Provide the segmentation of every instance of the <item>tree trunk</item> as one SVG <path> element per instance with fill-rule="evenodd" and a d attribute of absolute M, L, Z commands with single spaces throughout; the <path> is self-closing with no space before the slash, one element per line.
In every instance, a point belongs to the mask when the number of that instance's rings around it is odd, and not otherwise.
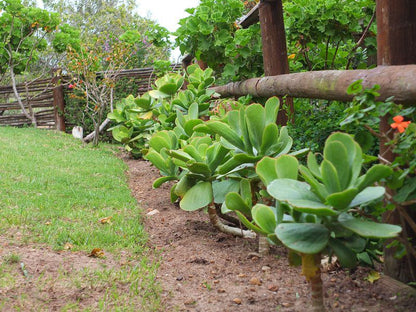
<path fill-rule="evenodd" d="M 216 210 L 215 203 L 211 203 L 208 207 L 208 214 L 211 222 L 213 226 L 221 232 L 232 235 L 245 238 L 255 238 L 256 234 L 253 232 L 248 230 L 244 230 L 234 227 L 233 227 L 223 224 L 217 214 Z"/>
<path fill-rule="evenodd" d="M 98 133 L 102 132 L 106 126 L 110 123 L 111 120 L 107 118 L 100 124 L 98 128 Z M 92 141 L 95 137 L 95 134 L 97 129 L 95 129 L 95 130 L 86 136 L 83 140 L 84 142 L 88 143 Z"/>
<path fill-rule="evenodd" d="M 25 108 L 21 98 L 17 90 L 15 77 L 13 65 L 10 65 L 10 74 L 12 82 L 12 86 L 14 94 L 19 105 L 24 115 L 30 120 L 32 124 L 35 128 L 37 127 L 37 123 L 35 115 L 31 109 L 30 105 L 29 107 L 31 111 L 31 114 L 28 113 Z"/>
<path fill-rule="evenodd" d="M 346 101 L 351 101 L 354 97 L 346 92 L 348 86 L 357 80 L 362 79 L 364 88 L 370 88 L 377 84 L 382 88 L 378 91 L 381 95 L 376 100 L 384 100 L 389 97 L 394 96 L 394 101 L 405 103 L 415 103 L 416 99 L 416 65 L 405 65 L 403 66 L 380 66 L 374 69 L 368 70 L 333 70 L 297 73 L 259 78 L 253 78 L 240 82 L 230 83 L 226 85 L 211 88 L 223 97 L 252 95 L 258 97 L 284 96 L 286 95 L 294 97 Z"/>

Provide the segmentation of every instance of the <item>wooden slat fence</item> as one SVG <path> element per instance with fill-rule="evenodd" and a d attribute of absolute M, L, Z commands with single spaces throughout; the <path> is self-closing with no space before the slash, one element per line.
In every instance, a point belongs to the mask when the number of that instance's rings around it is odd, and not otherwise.
<path fill-rule="evenodd" d="M 53 107 L 61 100 L 53 99 L 57 96 L 57 88 L 62 84 L 64 85 L 69 83 L 70 77 L 64 76 L 59 79 L 53 78 L 35 80 L 28 83 L 21 83 L 16 86 L 25 108 L 29 112 L 34 111 L 38 127 L 56 129 L 57 127 L 57 108 Z M 24 114 L 15 97 L 12 86 L 0 86 L 0 125 L 19 126 L 30 125 L 31 121 Z M 135 86 L 134 90 L 131 90 L 135 96 L 147 92 L 151 87 L 156 78 L 153 67 L 124 70 L 117 74 L 118 79 L 129 78 L 133 79 Z M 172 70 L 176 71 L 182 68 L 182 64 L 171 64 Z M 68 92 L 68 88 L 60 88 L 61 92 Z M 97 72 L 97 77 L 103 73 Z M 63 94 L 59 98 L 64 99 Z M 59 85 L 57 85 L 56 81 L 59 81 Z"/>
<path fill-rule="evenodd" d="M 40 79 L 27 83 L 21 83 L 16 86 L 18 92 L 22 100 L 22 102 L 27 112 L 33 111 L 36 118 L 38 127 L 54 128 L 55 124 L 54 118 L 53 99 L 53 90 L 55 86 L 52 82 L 52 79 Z M 31 121 L 24 115 L 22 110 L 15 97 L 12 86 L 2 86 L 0 89 L 0 125 L 21 126 L 31 124 Z"/>

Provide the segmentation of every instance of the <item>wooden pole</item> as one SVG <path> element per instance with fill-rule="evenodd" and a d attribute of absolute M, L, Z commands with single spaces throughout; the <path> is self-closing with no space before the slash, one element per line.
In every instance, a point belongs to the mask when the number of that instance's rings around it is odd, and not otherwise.
<path fill-rule="evenodd" d="M 56 128 L 59 131 L 63 131 L 64 133 L 66 129 L 65 124 L 65 118 L 64 113 L 65 109 L 64 90 L 64 89 L 61 83 L 60 84 L 61 77 L 57 76 L 53 77 L 53 82 L 55 86 L 53 90 L 53 96 L 54 116 Z"/>
<path fill-rule="evenodd" d="M 289 67 L 287 55 L 287 50 L 283 14 L 282 0 L 261 0 L 259 7 L 259 17 L 261 29 L 263 52 L 263 60 L 265 76 L 273 76 L 289 73 Z M 284 125 L 287 123 L 288 117 L 285 110 L 281 110 L 278 115 L 277 120 L 277 124 Z M 290 111 L 292 116 L 294 111 L 292 98 L 286 98 L 284 103 L 281 107 L 285 107 Z"/>
<path fill-rule="evenodd" d="M 377 31 L 377 61 L 378 65 L 393 65 L 416 64 L 416 1 L 412 0 L 376 0 L 376 7 Z M 384 255 L 385 260 L 384 265 L 384 270 L 385 274 L 404 282 L 416 281 L 416 260 L 409 254 L 401 259 L 396 259 L 394 256 L 397 248 L 385 248 Z M 387 212 L 384 216 L 384 221 L 389 223 L 402 225 L 403 229 L 402 238 L 406 239 L 411 238 L 410 243 L 414 245 L 416 234 L 405 222 L 397 209 L 392 212 Z M 390 162 L 394 160 L 393 152 L 385 144 L 387 140 L 380 140 L 380 155 Z M 390 116 L 385 116 L 380 123 L 380 132 L 385 133 L 390 130 L 389 122 Z M 414 219 L 416 219 L 416 210 L 411 207 L 405 211 Z M 414 98 L 413 105 L 416 103 Z M 393 192 L 388 190 L 390 194 Z"/>
<path fill-rule="evenodd" d="M 251 95 L 258 97 L 285 96 L 286 95 L 294 97 L 320 99 L 344 101 L 351 101 L 353 96 L 346 93 L 348 86 L 358 79 L 363 79 L 363 88 L 370 88 L 377 84 L 381 86 L 379 100 L 383 100 L 394 95 L 396 102 L 413 103 L 416 101 L 416 65 L 404 65 L 402 66 L 382 66 L 369 70 L 338 70 L 316 71 L 290 74 L 259 78 L 253 78 L 245 81 L 232 83 L 225 85 L 211 88 L 223 97 Z"/>

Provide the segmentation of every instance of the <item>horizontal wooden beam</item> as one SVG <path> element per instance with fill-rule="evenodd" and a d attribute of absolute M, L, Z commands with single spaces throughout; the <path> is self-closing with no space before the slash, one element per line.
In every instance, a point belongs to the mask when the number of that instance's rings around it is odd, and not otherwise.
<path fill-rule="evenodd" d="M 259 22 L 259 4 L 261 3 L 258 3 L 239 21 L 239 25 L 243 28 L 247 28 L 250 26 Z"/>
<path fill-rule="evenodd" d="M 211 88 L 223 97 L 252 95 L 256 97 L 286 96 L 302 98 L 325 99 L 329 100 L 348 101 L 352 100 L 353 96 L 346 93 L 348 86 L 357 80 L 362 79 L 364 88 L 370 88 L 377 84 L 381 86 L 379 100 L 384 100 L 393 95 L 396 102 L 416 104 L 416 65 L 402 65 L 400 66 L 380 66 L 374 69 L 368 70 L 339 70 L 317 71 L 271 76 L 260 78 L 254 78 Z"/>

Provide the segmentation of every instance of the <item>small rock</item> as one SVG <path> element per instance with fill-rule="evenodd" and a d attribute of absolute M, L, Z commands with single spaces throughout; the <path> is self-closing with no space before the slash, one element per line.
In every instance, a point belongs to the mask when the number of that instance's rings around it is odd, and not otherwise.
<path fill-rule="evenodd" d="M 336 282 L 336 279 L 335 278 L 331 278 L 330 281 L 331 282 Z"/>
<path fill-rule="evenodd" d="M 243 301 L 239 298 L 234 298 L 233 301 L 235 304 L 240 305 L 242 302 Z"/>
<path fill-rule="evenodd" d="M 260 279 L 255 277 L 254 277 L 252 278 L 251 278 L 249 282 L 251 285 L 255 285 L 260 286 L 262 283 Z"/>
<path fill-rule="evenodd" d="M 246 274 L 242 273 L 241 273 L 237 276 L 241 278 L 248 276 Z"/>
<path fill-rule="evenodd" d="M 389 298 L 389 300 L 393 300 L 392 301 L 397 299 L 397 295 L 394 296 Z"/>
<path fill-rule="evenodd" d="M 276 292 L 279 290 L 279 286 L 277 285 L 269 285 L 268 288 L 269 291 Z"/>
<path fill-rule="evenodd" d="M 155 209 L 150 211 L 145 215 L 149 216 L 152 216 L 160 213 L 159 210 Z"/>
<path fill-rule="evenodd" d="M 224 293 L 227 291 L 225 289 L 221 288 L 216 291 L 219 293 Z"/>
<path fill-rule="evenodd" d="M 272 269 L 268 266 L 263 266 L 261 269 L 263 272 L 269 271 Z"/>
<path fill-rule="evenodd" d="M 217 284 L 221 281 L 217 280 L 213 280 L 214 285 L 215 284 Z"/>
<path fill-rule="evenodd" d="M 289 307 L 293 305 L 291 303 L 283 302 L 281 305 L 284 307 Z"/>
<path fill-rule="evenodd" d="M 179 276 L 175 279 L 178 281 L 182 281 L 183 280 L 183 276 Z"/>

